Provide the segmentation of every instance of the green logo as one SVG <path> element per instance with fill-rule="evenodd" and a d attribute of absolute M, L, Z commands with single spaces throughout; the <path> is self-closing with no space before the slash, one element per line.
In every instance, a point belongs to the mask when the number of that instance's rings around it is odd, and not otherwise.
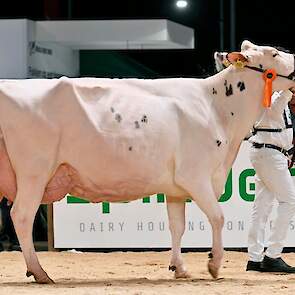
<path fill-rule="evenodd" d="M 239 195 L 244 201 L 249 202 L 253 202 L 255 198 L 255 183 L 248 178 L 255 176 L 255 169 L 249 168 L 242 171 L 239 176 L 239 185 L 238 189 L 239 191 Z M 220 197 L 219 202 L 224 202 L 228 201 L 232 197 L 233 189 L 233 176 L 232 170 L 230 170 L 225 186 L 224 193 Z M 89 202 L 76 196 L 68 195 L 67 198 L 67 204 L 78 204 L 89 203 Z M 110 213 L 110 202 L 102 202 L 102 214 L 106 214 Z M 157 203 L 165 203 L 165 194 L 156 194 Z M 151 202 L 151 196 L 142 198 L 142 202 L 146 204 Z M 293 177 L 295 174 L 295 168 L 291 168 L 290 172 Z M 186 202 L 191 202 L 191 200 L 187 198 Z M 128 203 L 127 201 L 123 203 Z"/>
<path fill-rule="evenodd" d="M 81 204 L 85 203 L 85 204 L 90 202 L 88 201 L 75 196 L 69 195 L 67 197 L 67 204 L 77 204 L 77 203 Z M 110 203 L 108 202 L 102 202 L 102 213 L 105 214 L 110 213 Z M 163 194 L 157 194 L 157 203 L 164 203 L 165 201 L 165 195 Z M 150 203 L 151 201 L 151 197 L 144 197 L 142 200 L 143 203 Z M 127 202 L 122 202 L 125 203 L 129 203 Z M 188 201 L 190 201 L 189 199 Z"/>

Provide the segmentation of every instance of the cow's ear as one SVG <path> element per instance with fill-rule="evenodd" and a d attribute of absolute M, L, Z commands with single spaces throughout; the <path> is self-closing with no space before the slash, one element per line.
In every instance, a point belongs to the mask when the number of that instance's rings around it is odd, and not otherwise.
<path fill-rule="evenodd" d="M 238 67 L 242 67 L 246 65 L 248 61 L 247 57 L 242 54 L 243 53 L 237 52 L 232 52 L 227 54 L 227 60 L 232 64 Z"/>
<path fill-rule="evenodd" d="M 241 45 L 241 50 L 243 51 L 247 50 L 256 46 L 256 45 L 251 42 L 247 40 L 244 40 Z"/>
<path fill-rule="evenodd" d="M 234 63 L 238 61 L 239 60 L 243 62 L 248 62 L 248 61 L 247 57 L 242 54 L 243 53 L 237 52 L 232 52 L 227 54 L 227 58 L 230 63 Z"/>

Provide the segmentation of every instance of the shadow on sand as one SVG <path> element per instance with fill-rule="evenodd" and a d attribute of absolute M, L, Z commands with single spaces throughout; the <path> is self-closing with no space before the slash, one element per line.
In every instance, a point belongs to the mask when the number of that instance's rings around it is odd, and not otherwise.
<path fill-rule="evenodd" d="M 129 287 L 142 285 L 149 286 L 149 285 L 154 286 L 167 286 L 167 285 L 171 286 L 195 284 L 199 286 L 205 285 L 204 286 L 220 284 L 225 285 L 235 285 L 254 286 L 260 285 L 262 286 L 275 284 L 276 285 L 281 283 L 284 284 L 288 283 L 289 284 L 295 285 L 295 277 L 291 276 L 287 279 L 280 279 L 281 275 L 274 275 L 271 279 L 267 278 L 263 279 L 235 278 L 221 278 L 214 280 L 210 278 L 206 279 L 195 278 L 185 279 L 149 279 L 145 277 L 138 278 L 122 279 L 117 278 L 104 280 L 102 279 L 93 280 L 85 279 L 56 279 L 55 284 L 49 285 L 43 285 L 44 287 L 51 288 L 62 288 L 91 287 L 103 287 L 107 286 L 118 287 L 128 286 Z M 42 287 L 34 282 L 2 282 L 0 286 L 5 287 L 16 287 L 34 286 Z"/>

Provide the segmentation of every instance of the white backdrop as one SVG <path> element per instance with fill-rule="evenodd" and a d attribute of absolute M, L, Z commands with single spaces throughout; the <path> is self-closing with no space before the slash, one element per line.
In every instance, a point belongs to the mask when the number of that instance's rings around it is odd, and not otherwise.
<path fill-rule="evenodd" d="M 0 79 L 46 78 L 58 77 L 63 75 L 71 77 L 75 77 L 79 75 L 79 54 L 78 50 L 74 50 L 69 47 L 63 46 L 53 41 L 49 42 L 42 42 L 36 41 L 36 22 L 25 19 L 0 19 Z"/>
<path fill-rule="evenodd" d="M 79 52 L 70 48 L 65 47 L 58 44 L 48 42 L 44 42 L 28 41 L 28 57 L 27 78 L 53 78 L 62 76 L 75 77 L 79 76 Z"/>
<path fill-rule="evenodd" d="M 27 34 L 28 20 L 18 19 L 0 19 L 0 79 L 15 78 L 13 79 L 26 78 L 27 55 L 26 57 L 27 47 Z"/>
<path fill-rule="evenodd" d="M 128 203 L 106 203 L 100 204 L 78 203 L 72 203 L 73 198 L 66 198 L 59 202 L 54 204 L 54 247 L 59 248 L 162 248 L 170 247 L 170 236 L 166 208 L 161 196 L 154 195 L 147 199 L 142 199 Z M 249 143 L 244 141 L 232 170 L 232 184 L 229 180 L 222 199 L 227 201 L 221 202 L 225 217 L 225 224 L 223 232 L 224 247 L 247 247 L 247 236 L 252 204 L 255 190 L 254 181 L 254 171 L 251 166 L 248 155 L 249 151 Z M 183 239 L 182 246 L 192 248 L 211 247 L 211 229 L 207 219 L 194 203 L 188 202 L 186 206 L 186 229 Z M 295 219 L 290 222 L 288 238 L 286 246 L 295 247 Z M 272 225 L 275 212 L 273 212 L 267 227 L 267 233 Z"/>

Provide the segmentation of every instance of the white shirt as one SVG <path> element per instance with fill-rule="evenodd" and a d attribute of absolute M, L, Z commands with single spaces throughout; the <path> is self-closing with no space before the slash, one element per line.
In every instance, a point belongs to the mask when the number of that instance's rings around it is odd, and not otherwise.
<path fill-rule="evenodd" d="M 272 102 L 271 107 L 266 109 L 262 115 L 261 119 L 255 123 L 254 127 L 258 129 L 260 128 L 277 129 L 282 129 L 282 132 L 267 132 L 259 131 L 253 136 L 249 140 L 249 142 L 265 143 L 272 144 L 285 149 L 288 150 L 293 146 L 292 142 L 293 138 L 293 133 L 291 117 L 291 112 L 289 108 L 288 103 L 292 97 L 292 92 L 288 90 L 284 91 L 274 92 L 272 96 Z"/>

